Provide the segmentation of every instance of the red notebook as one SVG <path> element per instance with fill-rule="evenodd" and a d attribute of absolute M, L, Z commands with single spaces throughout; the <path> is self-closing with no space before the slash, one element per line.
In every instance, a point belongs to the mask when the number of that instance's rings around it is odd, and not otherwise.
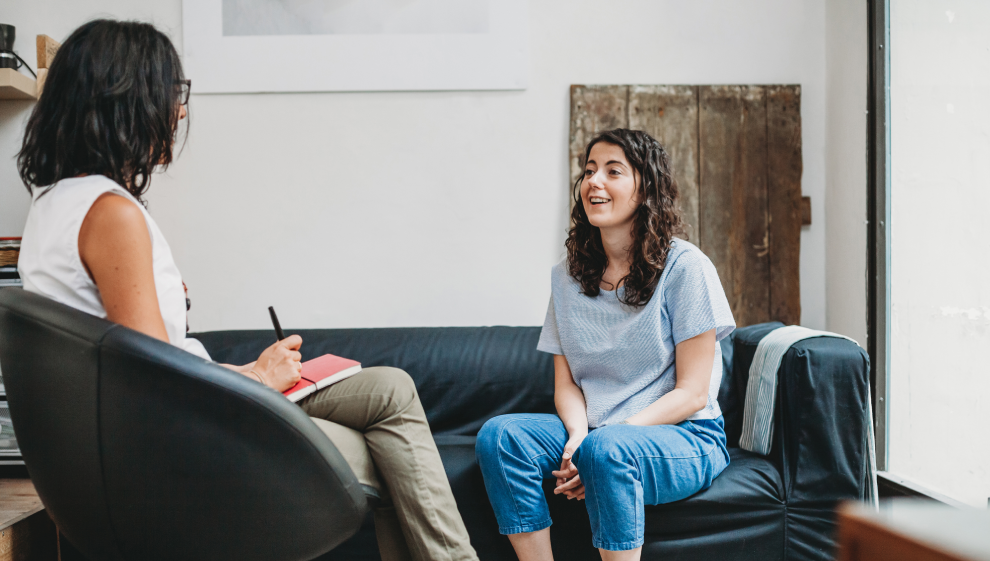
<path fill-rule="evenodd" d="M 312 393 L 361 372 L 361 364 L 355 361 L 329 354 L 302 363 L 301 380 L 294 386 L 282 392 L 288 399 L 295 402 Z"/>

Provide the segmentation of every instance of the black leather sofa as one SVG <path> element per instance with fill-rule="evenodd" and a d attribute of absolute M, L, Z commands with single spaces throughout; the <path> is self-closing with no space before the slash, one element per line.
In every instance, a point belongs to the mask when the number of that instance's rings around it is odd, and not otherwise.
<path fill-rule="evenodd" d="M 644 559 L 705 560 L 831 560 L 835 543 L 834 508 L 839 500 L 864 498 L 868 473 L 868 452 L 862 438 L 868 402 L 868 358 L 864 351 L 847 340 L 820 338 L 797 343 L 785 356 L 780 368 L 772 450 L 766 457 L 738 449 L 749 366 L 760 338 L 781 324 L 773 322 L 740 329 L 722 343 L 725 370 L 720 395 L 732 462 L 709 489 L 676 503 L 647 507 Z M 357 360 L 366 366 L 389 365 L 407 370 L 416 383 L 460 510 L 481 560 L 516 559 L 506 537 L 499 535 L 475 457 L 475 435 L 486 420 L 500 414 L 518 412 L 554 412 L 552 358 L 535 350 L 539 327 L 488 327 L 484 328 L 433 328 L 302 330 L 304 360 L 329 352 Z M 553 495 L 546 486 L 553 523 L 551 533 L 556 559 L 600 559 L 592 544 L 584 504 Z M 195 334 L 218 362 L 247 363 L 273 340 L 271 331 L 228 331 Z M 354 537 L 319 559 L 349 561 L 379 559 L 371 517 Z"/>

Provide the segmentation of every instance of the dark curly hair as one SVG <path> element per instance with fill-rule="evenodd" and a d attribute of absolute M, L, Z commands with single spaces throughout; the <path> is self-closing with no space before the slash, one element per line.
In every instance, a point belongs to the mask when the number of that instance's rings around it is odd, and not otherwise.
<path fill-rule="evenodd" d="M 640 204 L 634 216 L 632 258 L 629 273 L 619 282 L 625 288 L 620 300 L 625 304 L 636 307 L 644 306 L 650 301 L 665 267 L 668 254 L 675 236 L 686 238 L 685 226 L 678 207 L 678 189 L 673 179 L 668 155 L 660 143 L 642 130 L 614 129 L 600 134 L 587 145 L 582 164 L 587 162 L 593 147 L 602 142 L 620 147 L 630 165 L 638 175 L 639 181 L 637 186 Z M 573 186 L 574 207 L 571 214 L 572 224 L 566 243 L 569 274 L 580 283 L 583 295 L 594 296 L 600 295 L 600 283 L 607 266 L 607 260 L 599 229 L 590 223 L 581 196 L 582 175 Z"/>
<path fill-rule="evenodd" d="M 148 23 L 94 20 L 76 29 L 59 49 L 50 67 L 43 92 L 29 119 L 17 163 L 20 177 L 30 193 L 34 187 L 51 187 L 60 180 L 84 174 L 107 176 L 140 200 L 149 187 L 152 174 L 158 166 L 167 167 L 172 161 L 178 126 L 184 76 L 179 56 L 168 37 Z"/>

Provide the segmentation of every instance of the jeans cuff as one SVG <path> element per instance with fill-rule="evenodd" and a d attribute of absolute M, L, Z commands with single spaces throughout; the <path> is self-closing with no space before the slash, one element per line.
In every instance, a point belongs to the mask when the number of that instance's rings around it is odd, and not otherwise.
<path fill-rule="evenodd" d="M 593 546 L 596 548 L 612 551 L 624 551 L 634 549 L 643 545 L 645 540 L 641 538 L 635 541 L 619 542 L 607 542 L 596 537 L 593 540 Z"/>
<path fill-rule="evenodd" d="M 500 534 L 505 535 L 539 531 L 549 527 L 552 525 L 552 521 L 549 517 L 536 523 L 505 527 L 500 526 L 499 529 Z"/>

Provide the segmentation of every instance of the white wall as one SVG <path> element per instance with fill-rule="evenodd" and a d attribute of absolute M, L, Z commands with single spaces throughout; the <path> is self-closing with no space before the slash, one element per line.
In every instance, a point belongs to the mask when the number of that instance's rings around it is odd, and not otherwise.
<path fill-rule="evenodd" d="M 801 268 L 803 324 L 820 329 L 826 326 L 825 67 L 825 0 L 762 0 L 631 0 L 611 1 L 541 0 L 531 2 L 530 86 L 526 91 L 192 96 L 192 131 L 186 148 L 168 174 L 153 181 L 150 209 L 169 239 L 193 298 L 192 329 L 267 328 L 266 306 L 275 304 L 285 325 L 296 327 L 541 324 L 549 292 L 549 268 L 562 257 L 567 217 L 568 85 L 601 83 L 666 84 L 801 84 L 804 164 L 803 191 L 813 199 L 813 225 L 802 232 Z M 6 1 L 2 19 L 18 26 L 20 53 L 31 53 L 36 32 L 64 38 L 74 27 L 99 14 L 148 20 L 169 32 L 181 50 L 181 0 L 13 0 Z M 0 103 L 0 235 L 18 235 L 22 229 L 27 200 L 12 161 L 30 104 Z"/>
<path fill-rule="evenodd" d="M 826 324 L 828 330 L 850 336 L 866 347 L 866 288 L 867 228 L 866 224 L 867 184 L 866 140 L 867 130 L 866 108 L 867 96 L 867 3 L 862 0 L 828 0 L 826 7 L 825 41 L 826 47 L 826 136 L 825 149 L 826 170 L 825 209 L 826 231 Z"/>

